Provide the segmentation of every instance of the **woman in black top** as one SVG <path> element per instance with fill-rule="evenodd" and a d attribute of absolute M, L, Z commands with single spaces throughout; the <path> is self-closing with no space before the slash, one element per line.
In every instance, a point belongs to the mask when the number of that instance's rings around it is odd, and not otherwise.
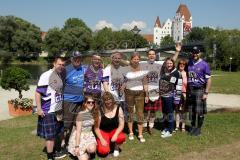
<path fill-rule="evenodd" d="M 97 149 L 98 153 L 102 155 L 106 155 L 110 152 L 110 148 L 114 146 L 114 151 L 113 156 L 117 157 L 119 154 L 119 145 L 123 143 L 126 139 L 125 135 L 122 131 L 124 127 L 124 116 L 122 108 L 117 105 L 112 94 L 109 92 L 105 92 L 102 97 L 103 105 L 100 109 L 100 116 L 98 122 L 95 126 L 95 132 L 97 136 Z"/>

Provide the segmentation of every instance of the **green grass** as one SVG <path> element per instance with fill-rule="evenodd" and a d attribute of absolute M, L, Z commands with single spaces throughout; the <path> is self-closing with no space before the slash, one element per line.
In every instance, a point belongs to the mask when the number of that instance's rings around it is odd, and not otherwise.
<path fill-rule="evenodd" d="M 232 94 L 236 94 L 240 95 L 240 72 L 228 72 L 218 71 L 214 71 L 212 74 L 212 85 L 210 93 L 211 92 L 215 93 Z"/>
<path fill-rule="evenodd" d="M 226 144 L 230 144 L 235 141 L 239 141 L 240 137 L 240 126 L 239 128 L 240 120 L 240 111 L 235 113 L 210 113 L 208 114 L 202 131 L 202 135 L 198 137 L 192 137 L 184 133 L 177 133 L 173 135 L 173 137 L 165 139 L 160 138 L 160 131 L 157 129 L 154 130 L 154 134 L 150 136 L 145 133 L 146 143 L 141 143 L 136 139 L 133 141 L 126 140 L 128 141 L 122 145 L 122 151 L 118 159 L 126 160 L 134 159 L 165 160 L 172 159 L 178 155 L 182 153 L 194 152 L 200 152 L 208 148 L 215 147 Z M 44 140 L 39 138 L 31 133 L 36 127 L 37 119 L 36 115 L 33 116 L 21 117 L 8 120 L 0 122 L 0 159 L 22 160 L 23 159 L 32 160 L 41 159 L 45 159 L 46 155 L 42 151 L 44 144 Z M 70 159 L 68 156 L 65 160 Z"/>

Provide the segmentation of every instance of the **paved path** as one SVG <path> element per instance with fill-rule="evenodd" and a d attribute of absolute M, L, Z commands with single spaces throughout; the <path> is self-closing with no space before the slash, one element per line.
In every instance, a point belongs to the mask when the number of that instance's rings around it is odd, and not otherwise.
<path fill-rule="evenodd" d="M 208 110 L 213 110 L 223 108 L 236 108 L 240 109 L 240 95 L 230 95 L 222 94 L 210 93 L 208 99 Z M 19 93 L 14 90 L 9 91 L 5 90 L 0 87 L 0 121 L 3 120 L 8 119 L 13 117 L 9 116 L 8 111 L 7 101 L 12 98 L 17 98 Z M 23 97 L 28 98 L 32 98 L 34 99 L 34 94 L 36 87 L 37 86 L 31 85 L 29 91 L 23 91 Z M 34 100 L 34 105 L 35 105 L 35 101 Z"/>

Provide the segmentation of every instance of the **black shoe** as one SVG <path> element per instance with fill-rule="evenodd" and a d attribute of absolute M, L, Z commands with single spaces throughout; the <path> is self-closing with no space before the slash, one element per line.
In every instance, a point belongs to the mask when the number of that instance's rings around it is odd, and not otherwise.
<path fill-rule="evenodd" d="M 193 127 L 192 127 L 189 132 L 189 135 L 193 135 L 197 128 Z"/>
<path fill-rule="evenodd" d="M 67 152 L 66 148 L 61 148 L 61 150 L 55 153 L 54 157 L 56 158 L 54 159 L 60 159 L 66 157 L 67 153 Z"/>
<path fill-rule="evenodd" d="M 195 133 L 194 131 L 192 135 L 195 136 L 199 136 L 201 133 L 201 129 L 200 128 L 196 128 Z"/>

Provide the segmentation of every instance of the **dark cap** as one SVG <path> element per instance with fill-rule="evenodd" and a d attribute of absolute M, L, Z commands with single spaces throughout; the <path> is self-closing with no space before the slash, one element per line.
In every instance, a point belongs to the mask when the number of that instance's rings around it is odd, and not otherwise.
<path fill-rule="evenodd" d="M 200 53 L 200 49 L 196 46 L 194 46 L 192 50 L 192 54 L 196 54 Z"/>
<path fill-rule="evenodd" d="M 81 52 L 77 51 L 73 51 L 72 54 L 73 59 L 74 58 L 77 57 L 81 57 L 82 56 Z"/>

